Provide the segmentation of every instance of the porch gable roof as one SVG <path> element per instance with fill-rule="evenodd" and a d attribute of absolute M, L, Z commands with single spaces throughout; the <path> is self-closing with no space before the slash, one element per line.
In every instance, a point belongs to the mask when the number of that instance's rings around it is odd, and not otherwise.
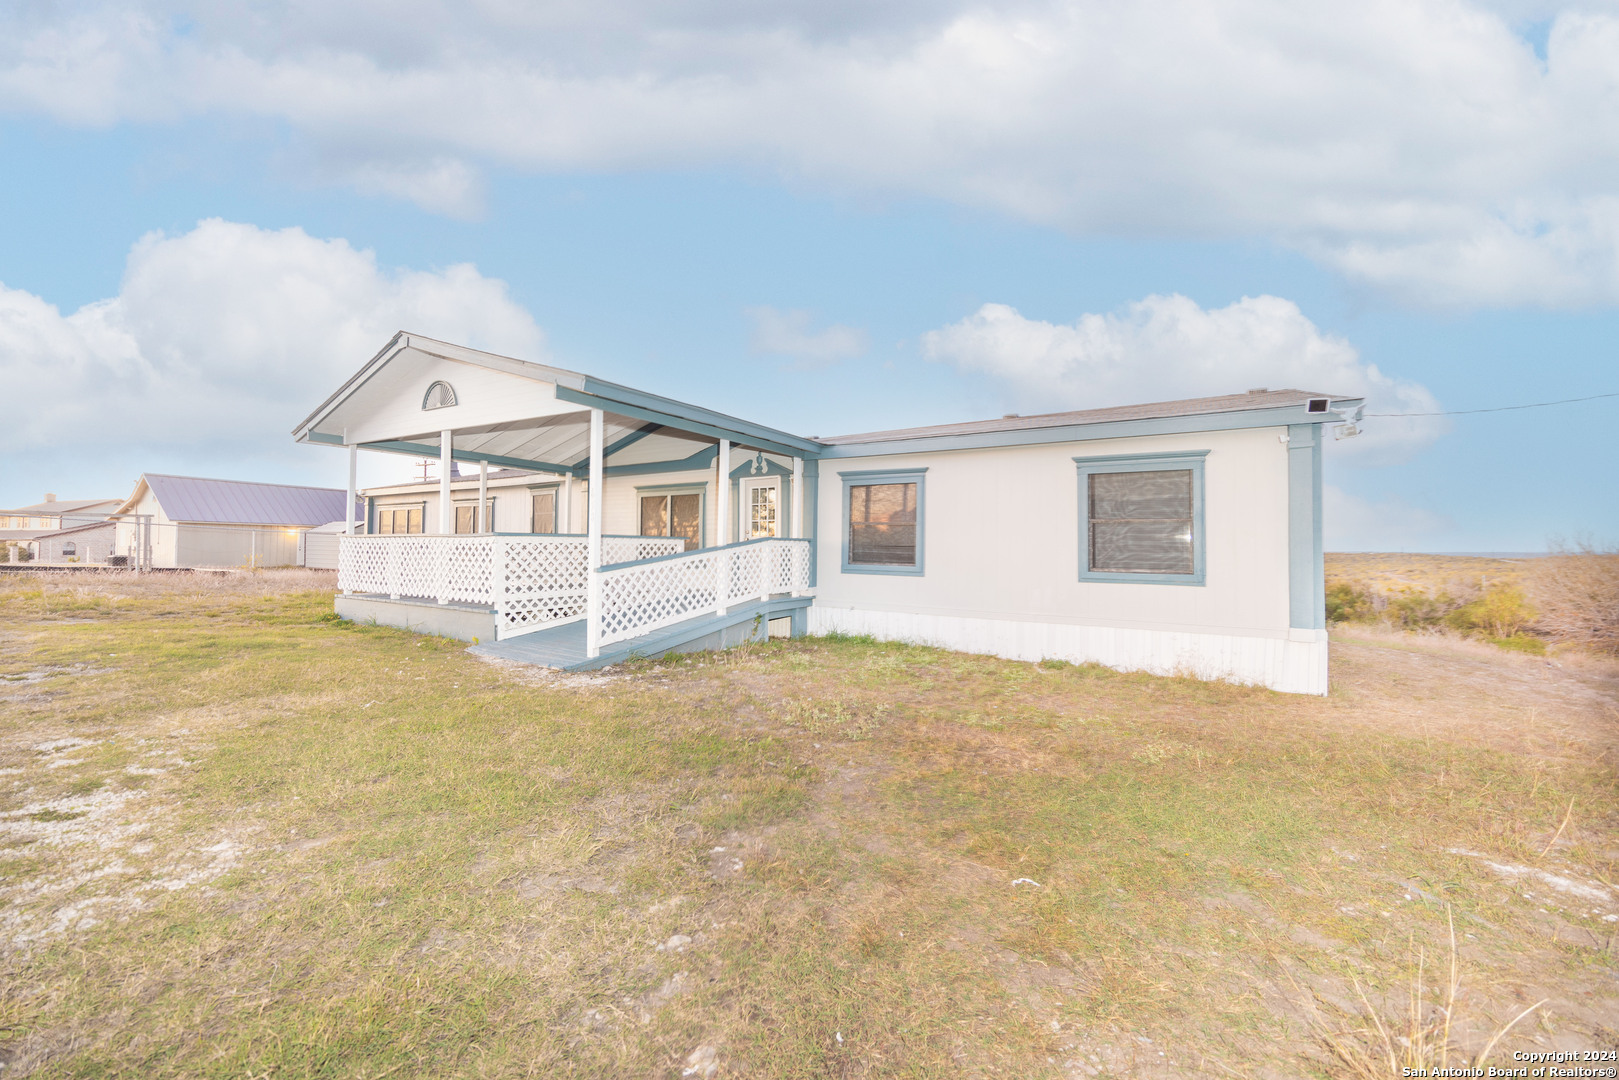
<path fill-rule="evenodd" d="M 358 444 L 367 448 L 423 456 L 439 455 L 439 430 L 454 429 L 453 459 L 536 471 L 579 475 L 589 463 L 588 408 L 603 409 L 607 442 L 614 452 L 641 440 L 673 441 L 666 449 L 677 459 L 691 456 L 690 439 L 728 439 L 738 446 L 803 457 L 817 457 L 822 447 L 813 440 L 696 406 L 564 369 L 477 350 L 401 331 L 374 357 L 293 430 L 297 441 L 334 445 Z M 441 420 L 430 411 L 400 406 L 426 392 L 435 371 L 455 371 L 500 373 L 534 385 L 516 401 L 496 392 L 477 409 L 462 411 L 460 404 L 444 408 Z M 369 393 L 393 406 L 398 414 L 394 432 L 351 438 L 345 410 L 360 395 Z"/>

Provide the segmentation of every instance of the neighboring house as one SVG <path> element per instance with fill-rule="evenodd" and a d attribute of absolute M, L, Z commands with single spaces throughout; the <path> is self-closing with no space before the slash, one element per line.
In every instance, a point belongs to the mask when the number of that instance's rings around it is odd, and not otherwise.
<path fill-rule="evenodd" d="M 36 558 L 43 563 L 107 563 L 115 550 L 117 524 L 109 519 L 78 525 L 44 534 L 38 539 Z"/>
<path fill-rule="evenodd" d="M 369 492 L 371 535 L 342 538 L 337 609 L 344 616 L 479 640 L 478 651 L 572 668 L 758 638 L 770 630 L 855 633 L 1027 660 L 1054 659 L 1232 680 L 1316 695 L 1328 690 L 1321 519 L 1323 426 L 1357 420 L 1362 399 L 1288 390 L 810 439 L 580 374 L 401 333 L 294 430 L 297 441 L 349 448 L 351 485 L 358 449 L 439 458 L 441 475 L 435 487 L 411 484 Z M 480 489 L 495 505 L 485 524 L 475 521 Z M 454 461 L 478 467 L 478 481 L 451 475 Z"/>
<path fill-rule="evenodd" d="M 53 494 L 47 493 L 43 502 L 8 510 L 0 510 L 0 530 L 55 530 L 107 519 L 120 505 L 119 499 L 60 500 Z"/>
<path fill-rule="evenodd" d="M 0 512 L 0 545 L 7 549 L 7 561 L 18 561 L 21 551 L 26 551 L 28 558 L 46 561 L 59 561 L 56 553 L 64 548 L 51 542 L 58 533 L 105 521 L 120 503 L 117 499 L 60 500 L 53 494 L 47 493 L 43 502 Z M 80 537 L 65 537 L 64 542 L 70 550 L 88 542 L 91 550 L 102 553 L 94 561 L 104 561 L 108 542 Z M 70 555 L 72 561 L 93 561 Z"/>
<path fill-rule="evenodd" d="M 131 565 L 163 568 L 269 566 L 298 565 L 302 532 L 344 518 L 346 498 L 343 490 L 143 473 L 130 497 L 117 507 L 113 517 L 118 522 L 116 556 Z"/>

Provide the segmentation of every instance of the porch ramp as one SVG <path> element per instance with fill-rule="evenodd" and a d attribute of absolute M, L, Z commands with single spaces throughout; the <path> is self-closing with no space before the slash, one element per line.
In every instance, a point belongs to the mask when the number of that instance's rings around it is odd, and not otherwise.
<path fill-rule="evenodd" d="M 603 537 L 603 554 L 621 560 L 588 570 L 585 538 L 574 535 L 415 535 L 340 537 L 337 613 L 344 617 L 471 640 L 476 654 L 572 670 L 596 668 L 633 658 L 728 647 L 769 637 L 769 622 L 789 618 L 793 637 L 807 633 L 812 553 L 810 540 L 769 537 L 686 552 L 681 538 L 646 536 Z"/>
<path fill-rule="evenodd" d="M 756 600 L 731 606 L 723 616 L 713 613 L 667 626 L 653 632 L 604 646 L 597 657 L 588 657 L 586 644 L 587 622 L 582 619 L 505 640 L 478 644 L 468 649 L 473 654 L 571 671 L 591 670 L 639 658 L 656 658 L 670 654 L 721 649 L 768 639 L 770 622 L 790 617 L 794 638 L 807 633 L 807 611 L 813 599 L 784 595 L 764 601 Z"/>

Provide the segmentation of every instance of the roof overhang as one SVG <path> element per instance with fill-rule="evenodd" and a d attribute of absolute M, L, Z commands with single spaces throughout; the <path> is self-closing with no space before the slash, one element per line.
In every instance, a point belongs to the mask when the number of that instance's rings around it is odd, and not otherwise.
<path fill-rule="evenodd" d="M 689 458 L 699 447 L 691 442 L 727 439 L 740 448 L 798 457 L 818 457 L 823 447 L 816 441 L 686 403 L 548 365 L 537 364 L 401 332 L 293 430 L 296 441 L 327 445 L 349 445 L 415 456 L 440 456 L 443 430 L 452 430 L 452 459 L 565 475 L 581 475 L 588 469 L 590 409 L 601 409 L 609 455 L 646 438 L 640 458 L 655 445 L 667 450 L 670 462 Z M 484 399 L 465 409 L 462 402 L 438 411 L 410 406 L 440 376 L 454 383 L 457 370 L 499 373 L 495 378 L 468 374 Z"/>
<path fill-rule="evenodd" d="M 884 437 L 860 441 L 859 437 L 830 444 L 822 451 L 821 458 L 867 457 L 893 454 L 1091 441 L 1104 439 L 1345 422 L 1346 416 L 1365 403 L 1363 398 L 1330 397 L 1327 409 L 1312 411 L 1308 401 L 1261 408 L 1023 427 L 1011 429 L 930 434 L 884 433 Z"/>

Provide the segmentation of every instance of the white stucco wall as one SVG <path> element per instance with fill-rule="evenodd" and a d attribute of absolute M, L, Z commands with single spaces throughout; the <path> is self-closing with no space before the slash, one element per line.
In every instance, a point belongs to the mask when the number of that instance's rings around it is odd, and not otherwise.
<path fill-rule="evenodd" d="M 1326 692 L 1325 634 L 1289 630 L 1287 445 L 1282 427 L 1018 447 L 821 460 L 818 489 L 818 589 L 810 626 L 1026 659 L 1057 658 L 1169 674 L 1179 671 L 1309 693 Z M 1079 582 L 1081 493 L 1074 457 L 1204 451 L 1205 585 Z M 843 573 L 842 471 L 925 469 L 923 576 Z"/>

